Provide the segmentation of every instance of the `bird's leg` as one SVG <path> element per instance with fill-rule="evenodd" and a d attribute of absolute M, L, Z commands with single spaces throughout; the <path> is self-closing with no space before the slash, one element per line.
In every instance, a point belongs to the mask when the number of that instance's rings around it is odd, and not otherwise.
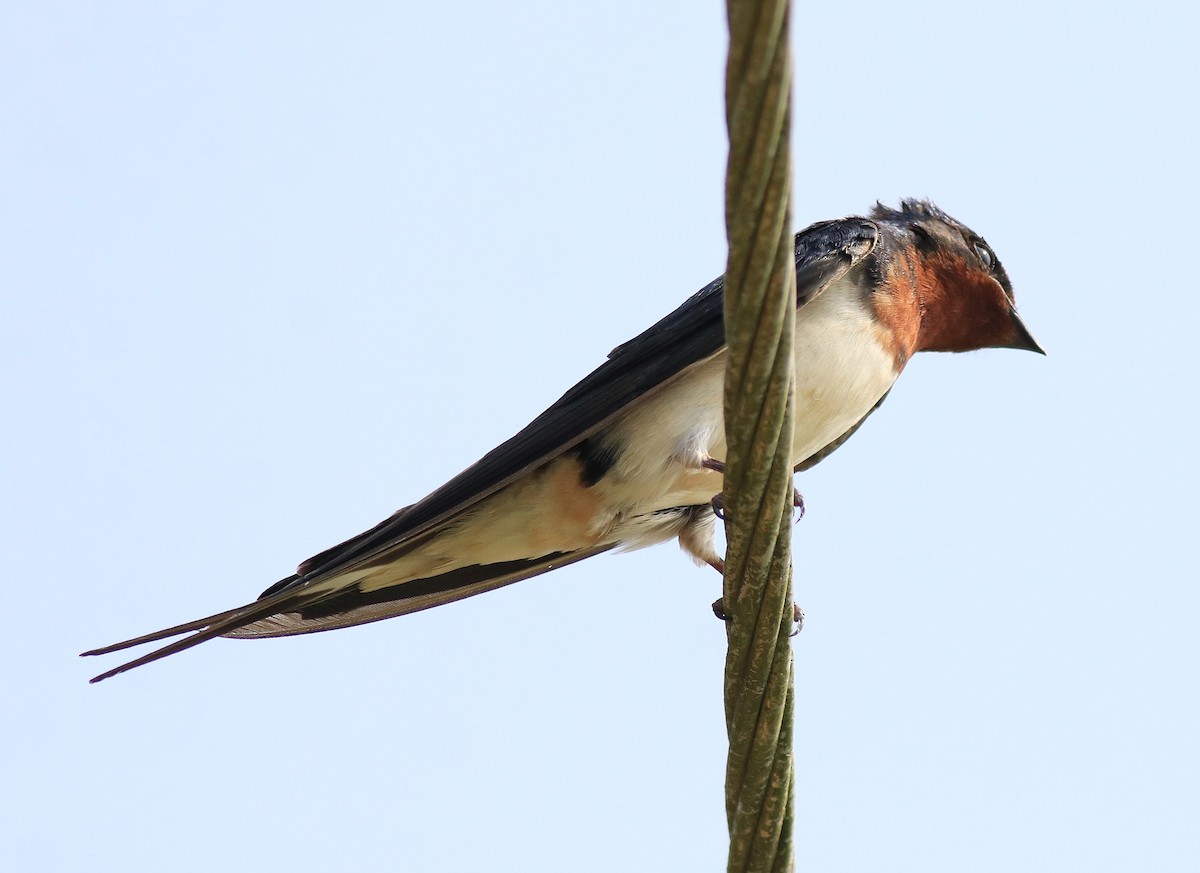
<path fill-rule="evenodd" d="M 723 491 L 713 497 L 711 503 L 714 514 L 720 519 L 725 520 L 725 505 Z M 724 475 L 726 468 L 724 462 L 711 457 L 705 457 L 701 463 L 702 467 Z M 805 509 L 803 497 L 798 490 L 793 487 L 793 507 L 798 510 L 797 522 L 803 517 Z M 799 633 L 803 626 L 804 614 L 798 604 L 793 603 L 793 620 L 796 626 L 793 636 Z M 713 602 L 712 607 L 715 616 L 722 621 L 727 621 L 728 617 L 724 607 L 723 597 Z M 705 561 L 720 573 L 724 575 L 725 563 L 723 559 L 717 558 Z"/>
<path fill-rule="evenodd" d="M 711 500 L 712 511 L 717 518 L 725 521 L 725 505 L 723 492 L 719 492 Z M 701 463 L 702 468 L 714 471 L 722 475 L 725 473 L 725 465 L 722 461 L 706 456 Z M 723 564 L 720 572 L 724 573 Z"/>

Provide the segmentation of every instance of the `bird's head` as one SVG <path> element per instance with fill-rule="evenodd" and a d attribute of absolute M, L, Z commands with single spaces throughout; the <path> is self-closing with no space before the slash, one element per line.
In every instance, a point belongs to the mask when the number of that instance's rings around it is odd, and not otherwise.
<path fill-rule="evenodd" d="M 903 200 L 897 210 L 878 204 L 870 215 L 886 233 L 893 233 L 901 253 L 890 266 L 906 270 L 920 304 L 921 320 L 915 351 L 968 351 L 986 348 L 1015 348 L 1046 354 L 1017 315 L 1011 282 L 998 257 L 981 236 L 925 200 Z"/>

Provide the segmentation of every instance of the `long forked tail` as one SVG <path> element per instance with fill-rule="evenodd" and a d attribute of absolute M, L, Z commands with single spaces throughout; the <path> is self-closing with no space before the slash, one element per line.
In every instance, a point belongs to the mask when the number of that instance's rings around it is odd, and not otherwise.
<path fill-rule="evenodd" d="M 331 630 L 412 613 L 502 587 L 578 561 L 614 547 L 612 543 L 572 552 L 547 554 L 537 558 L 473 565 L 372 590 L 363 590 L 357 583 L 329 585 L 330 579 L 303 582 L 295 576 L 269 587 L 261 599 L 247 605 L 82 653 L 85 657 L 107 654 L 186 633 L 191 634 L 90 679 L 94 683 L 185 650 L 219 636 L 235 638 L 265 638 Z"/>
<path fill-rule="evenodd" d="M 103 655 L 191 632 L 192 634 L 92 678 L 90 683 L 96 683 L 132 669 L 185 650 L 281 611 L 300 609 L 334 594 L 327 589 L 307 592 L 302 589 L 298 591 L 285 591 L 243 606 L 103 647 L 83 652 L 81 657 Z"/>

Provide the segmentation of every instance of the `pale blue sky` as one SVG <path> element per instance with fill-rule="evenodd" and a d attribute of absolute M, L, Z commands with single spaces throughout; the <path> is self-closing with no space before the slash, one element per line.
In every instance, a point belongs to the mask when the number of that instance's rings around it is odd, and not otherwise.
<path fill-rule="evenodd" d="M 17 871 L 639 871 L 724 869 L 722 629 L 707 610 L 720 581 L 670 547 L 592 561 L 461 604 L 349 631 L 261 643 L 221 641 L 93 688 L 85 680 L 116 659 L 79 661 L 77 651 L 245 602 L 304 558 L 411 502 L 507 437 L 625 341 L 724 269 L 723 5 L 710 3 L 244 4 L 206 3 L 10 3 L 0 25 L 0 379 L 6 416 L 0 439 L 7 598 L 0 761 L 0 868 Z M 799 869 L 829 871 L 1188 870 L 1200 853 L 1195 396 L 1197 14 L 1190 4 L 870 2 L 797 7 L 796 227 L 909 195 L 929 196 L 989 239 L 1010 272 L 1024 317 L 1050 357 L 1003 351 L 916 359 L 881 412 L 836 456 L 799 480 L 810 511 L 796 529 L 796 586 L 809 623 L 796 642 Z"/>

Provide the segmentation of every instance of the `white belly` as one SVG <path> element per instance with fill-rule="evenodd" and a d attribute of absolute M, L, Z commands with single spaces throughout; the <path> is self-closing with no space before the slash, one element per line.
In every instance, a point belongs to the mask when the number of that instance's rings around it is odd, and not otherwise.
<path fill-rule="evenodd" d="M 836 283 L 797 313 L 795 345 L 795 419 L 793 465 L 798 464 L 851 429 L 891 387 L 898 374 L 891 354 L 879 343 L 876 324 L 860 301 L 860 291 L 850 282 Z M 635 513 L 707 502 L 720 488 L 720 476 L 697 469 L 703 457 L 726 458 L 723 413 L 725 353 L 720 352 L 634 411 L 614 429 L 625 449 L 611 483 L 636 505 Z"/>
<path fill-rule="evenodd" d="M 796 412 L 794 439 L 794 464 L 798 464 L 842 435 L 860 421 L 892 386 L 898 375 L 893 355 L 880 343 L 878 327 L 871 314 L 861 301 L 859 289 L 849 282 L 836 283 L 798 312 L 795 344 Z"/>

